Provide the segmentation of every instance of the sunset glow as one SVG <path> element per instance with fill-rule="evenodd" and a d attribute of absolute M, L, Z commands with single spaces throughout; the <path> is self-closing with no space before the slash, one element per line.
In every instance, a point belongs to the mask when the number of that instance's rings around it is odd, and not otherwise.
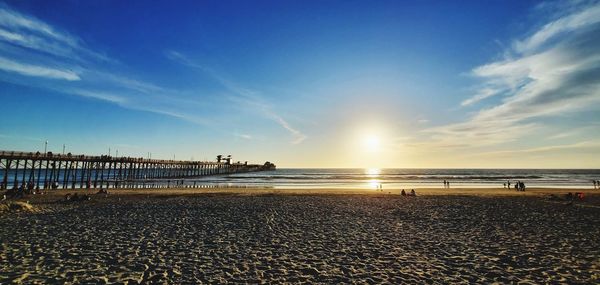
<path fill-rule="evenodd" d="M 0 129 L 0 150 L 43 151 L 81 153 L 99 155 L 115 154 L 162 159 L 180 158 L 213 159 L 216 154 L 230 154 L 237 159 L 275 162 L 279 167 L 302 168 L 359 168 L 370 167 L 403 168 L 600 168 L 600 78 L 597 71 L 600 64 L 599 1 L 551 1 L 543 5 L 534 1 L 476 1 L 463 3 L 418 1 L 354 1 L 347 3 L 308 1 L 198 1 L 137 3 L 104 1 L 20 1 L 0 4 L 0 96 L 5 112 Z"/>
<path fill-rule="evenodd" d="M 370 152 L 376 152 L 380 150 L 381 144 L 380 138 L 374 135 L 369 135 L 364 138 L 363 144 L 366 150 Z"/>

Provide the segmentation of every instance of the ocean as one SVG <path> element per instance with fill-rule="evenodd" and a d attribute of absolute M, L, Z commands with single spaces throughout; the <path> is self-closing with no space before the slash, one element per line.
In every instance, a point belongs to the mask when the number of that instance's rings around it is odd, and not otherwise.
<path fill-rule="evenodd" d="M 502 188 L 504 183 L 510 182 L 512 187 L 516 181 L 522 181 L 529 187 L 568 188 L 593 189 L 593 180 L 600 180 L 600 169 L 334 169 L 330 168 L 322 169 L 315 168 L 309 169 L 299 169 L 285 168 L 272 171 L 255 172 L 181 179 L 140 180 L 123 183 L 127 187 L 147 187 L 173 185 L 215 188 L 230 187 L 263 187 L 279 189 L 308 188 L 349 189 L 375 189 L 380 185 L 385 189 L 442 188 L 444 179 L 450 182 L 450 187 L 461 188 Z M 15 177 L 14 170 L 9 170 L 9 178 Z M 112 181 L 113 174 L 107 175 L 105 181 Z M 22 173 L 20 169 L 15 176 L 22 177 Z M 62 180 L 64 174 L 62 170 L 58 175 Z M 0 182 L 4 173 L 0 172 Z M 8 187 L 13 187 L 10 179 Z M 83 186 L 77 183 L 78 188 Z"/>
<path fill-rule="evenodd" d="M 525 183 L 527 187 L 570 188 L 593 189 L 593 180 L 600 180 L 600 169 L 330 169 L 291 169 L 235 174 L 223 176 L 206 177 L 190 180 L 201 184 L 221 186 L 242 187 L 269 187 L 281 189 L 302 188 L 345 188 L 360 189 L 377 188 L 379 184 L 385 189 L 438 188 L 443 188 L 443 180 L 450 181 L 450 187 L 475 188 L 497 188 L 510 181 L 512 187 L 517 180 Z"/>

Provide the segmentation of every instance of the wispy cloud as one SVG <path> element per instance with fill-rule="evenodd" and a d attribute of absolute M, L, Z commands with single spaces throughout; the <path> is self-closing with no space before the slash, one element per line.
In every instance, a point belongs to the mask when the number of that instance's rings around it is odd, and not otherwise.
<path fill-rule="evenodd" d="M 288 122 L 278 115 L 274 113 L 271 113 L 270 116 L 281 126 L 290 132 L 293 136 L 292 144 L 298 144 L 304 141 L 307 137 L 307 136 L 303 134 L 303 133 L 291 126 Z"/>
<path fill-rule="evenodd" d="M 115 85 L 132 90 L 144 93 L 151 94 L 163 93 L 174 92 L 173 90 L 168 90 L 164 88 L 151 83 L 142 81 L 119 75 L 112 73 L 103 72 L 97 71 L 88 71 L 96 80 L 101 81 L 105 81 L 113 85 Z"/>
<path fill-rule="evenodd" d="M 109 102 L 121 104 L 125 103 L 126 100 L 127 99 L 121 96 L 109 93 L 95 91 L 79 89 L 73 89 L 68 91 L 64 90 L 62 90 L 68 93 L 85 97 L 92 98 Z"/>
<path fill-rule="evenodd" d="M 80 77 L 74 72 L 67 70 L 62 70 L 48 67 L 33 65 L 22 63 L 15 61 L 2 57 L 0 57 L 0 69 L 5 71 L 17 73 L 22 75 L 38 77 L 53 79 L 61 79 L 71 81 L 75 81 L 80 80 Z"/>
<path fill-rule="evenodd" d="M 18 12 L 4 4 L 0 4 L 0 70 L 7 72 L 0 75 L 0 79 L 4 81 L 107 102 L 129 109 L 150 112 L 205 126 L 210 125 L 212 121 L 204 118 L 202 114 L 210 113 L 218 103 L 198 99 L 200 91 L 195 90 L 185 91 L 168 89 L 156 84 L 133 78 L 133 75 L 124 76 L 115 71 L 114 65 L 116 61 L 91 48 L 80 38 L 35 17 Z M 239 103 L 238 108 L 251 106 L 263 116 L 275 122 L 292 135 L 292 143 L 301 143 L 307 137 L 275 111 L 271 105 L 266 103 L 258 92 L 242 87 L 213 69 L 190 60 L 182 54 L 175 51 L 169 51 L 165 53 L 169 59 L 200 70 L 225 88 Z"/>
<path fill-rule="evenodd" d="M 171 50 L 167 50 L 165 54 L 167 58 L 174 61 L 186 66 L 201 70 L 204 73 L 209 76 L 220 84 L 228 90 L 236 95 L 251 99 L 257 99 L 258 92 L 245 88 L 228 79 L 215 70 L 211 68 L 206 65 L 200 64 L 191 60 L 185 55 L 179 52 Z"/>
<path fill-rule="evenodd" d="M 580 10 L 559 18 L 546 24 L 529 37 L 515 42 L 514 46 L 516 51 L 524 53 L 533 51 L 542 46 L 552 39 L 571 32 L 578 32 L 586 27 L 600 23 L 600 6 L 597 5 L 593 6 L 584 7 Z"/>
<path fill-rule="evenodd" d="M 0 39 L 15 45 L 34 50 L 38 52 L 50 54 L 56 56 L 64 57 L 75 60 L 82 60 L 87 57 L 99 60 L 111 61 L 103 54 L 84 47 L 83 42 L 77 37 L 61 31 L 50 25 L 29 15 L 25 15 L 7 7 L 6 5 L 0 4 Z"/>
<path fill-rule="evenodd" d="M 490 86 L 481 89 L 477 91 L 477 94 L 472 97 L 467 99 L 462 102 L 461 103 L 462 106 L 469 106 L 474 104 L 480 101 L 493 96 L 501 93 L 503 89 L 496 89 Z"/>
<path fill-rule="evenodd" d="M 88 47 L 82 39 L 32 16 L 18 12 L 4 4 L 0 3 L 0 72 L 0 80 L 13 83 L 111 103 L 124 108 L 154 113 L 206 126 L 207 120 L 201 117 L 200 107 L 208 108 L 197 100 L 185 96 L 185 92 L 164 88 L 155 84 L 132 78 L 134 75 L 123 76 L 114 70 L 116 61 L 101 53 Z"/>
<path fill-rule="evenodd" d="M 561 151 L 577 150 L 594 149 L 600 149 L 600 142 L 586 141 L 581 142 L 569 144 L 555 145 L 515 150 L 497 151 L 480 153 L 476 155 L 491 156 L 499 156 L 513 154 L 526 154 L 541 153 Z"/>
<path fill-rule="evenodd" d="M 533 129 L 543 127 L 544 118 L 560 116 L 584 110 L 597 110 L 600 106 L 600 2 L 578 7 L 541 26 L 527 37 L 515 41 L 504 59 L 479 66 L 472 70 L 472 75 L 481 80 L 481 88 L 470 98 L 463 101 L 460 105 L 473 107 L 479 102 L 494 96 L 503 96 L 496 104 L 478 110 L 465 122 L 435 127 L 425 131 L 435 139 L 445 142 L 461 138 L 477 142 L 494 144 L 511 141 L 530 133 Z"/>
<path fill-rule="evenodd" d="M 600 123 L 594 123 L 596 124 L 591 124 L 586 126 L 571 128 L 568 130 L 562 131 L 548 137 L 548 139 L 553 140 L 561 139 L 578 136 L 588 136 L 591 134 L 598 134 L 600 129 Z"/>
<path fill-rule="evenodd" d="M 292 144 L 298 144 L 304 141 L 307 137 L 304 133 L 294 127 L 280 115 L 274 111 L 270 104 L 266 103 L 260 95 L 260 92 L 243 87 L 224 77 L 213 69 L 201 64 L 199 64 L 189 59 L 188 57 L 177 51 L 170 50 L 165 52 L 166 57 L 176 62 L 190 67 L 199 69 L 212 78 L 233 94 L 228 99 L 242 106 L 246 106 L 254 110 L 258 110 L 262 116 L 272 120 L 286 130 L 292 135 Z"/>
<path fill-rule="evenodd" d="M 250 140 L 254 138 L 251 135 L 247 134 L 236 134 L 238 133 L 234 134 L 234 136 L 247 140 Z"/>
<path fill-rule="evenodd" d="M 514 124 L 514 121 L 506 120 L 501 120 L 497 121 L 471 121 L 436 127 L 423 130 L 422 132 L 430 136 L 431 140 L 425 143 L 421 143 L 422 146 L 444 148 L 449 148 L 481 146 L 492 145 L 514 141 L 521 137 L 534 131 L 540 127 L 539 125 L 534 123 L 522 124 Z"/>

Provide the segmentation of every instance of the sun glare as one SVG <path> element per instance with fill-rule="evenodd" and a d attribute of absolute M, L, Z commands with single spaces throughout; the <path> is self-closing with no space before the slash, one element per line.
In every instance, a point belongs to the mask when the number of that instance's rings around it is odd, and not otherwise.
<path fill-rule="evenodd" d="M 365 174 L 366 174 L 370 177 L 378 177 L 381 172 L 382 171 L 378 168 L 369 168 L 365 170 Z"/>
<path fill-rule="evenodd" d="M 363 143 L 366 150 L 372 152 L 378 151 L 380 148 L 381 141 L 380 141 L 379 137 L 378 137 L 374 135 L 370 135 L 370 136 L 365 137 Z"/>

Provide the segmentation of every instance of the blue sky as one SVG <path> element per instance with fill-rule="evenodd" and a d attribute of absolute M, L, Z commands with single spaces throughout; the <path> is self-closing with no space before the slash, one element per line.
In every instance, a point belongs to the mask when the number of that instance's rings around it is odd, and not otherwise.
<path fill-rule="evenodd" d="M 236 160 L 259 162 L 270 160 L 283 167 L 600 167 L 600 2 L 594 1 L 154 1 L 12 1 L 0 3 L 0 95 L 3 117 L 0 127 L 0 149 L 34 151 L 42 149 L 47 139 L 51 151 L 61 151 L 64 143 L 69 152 L 96 154 L 107 153 L 143 157 L 152 152 L 152 158 L 212 159 L 218 154 L 232 154 Z"/>

